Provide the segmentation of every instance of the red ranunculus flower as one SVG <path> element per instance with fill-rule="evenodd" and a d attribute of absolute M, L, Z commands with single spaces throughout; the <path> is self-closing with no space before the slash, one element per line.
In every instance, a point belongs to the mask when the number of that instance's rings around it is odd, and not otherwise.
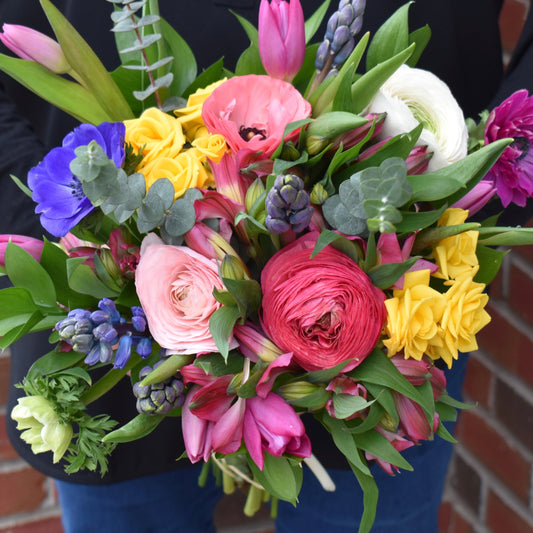
<path fill-rule="evenodd" d="M 202 118 L 209 132 L 222 134 L 233 151 L 248 150 L 261 153 L 260 159 L 267 159 L 271 156 L 283 139 L 285 127 L 290 123 L 309 117 L 311 113 L 311 106 L 291 84 L 281 80 L 262 75 L 248 75 L 233 77 L 217 87 L 204 103 L 202 109 Z M 299 128 L 288 137 L 297 139 Z"/>
<path fill-rule="evenodd" d="M 261 280 L 263 294 L 261 320 L 264 330 L 283 351 L 293 352 L 293 360 L 307 371 L 326 369 L 348 360 L 347 369 L 354 368 L 371 352 L 377 342 L 386 317 L 383 292 L 373 285 L 367 276 L 352 259 L 329 245 L 313 258 L 309 257 L 317 239 L 318 233 L 309 233 L 275 254 L 267 263 L 262 273 Z"/>

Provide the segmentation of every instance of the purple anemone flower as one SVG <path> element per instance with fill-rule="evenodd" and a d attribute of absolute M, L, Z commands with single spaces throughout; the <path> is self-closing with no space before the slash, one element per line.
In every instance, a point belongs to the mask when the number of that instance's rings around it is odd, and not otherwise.
<path fill-rule="evenodd" d="M 512 202 L 520 206 L 525 206 L 527 198 L 533 196 L 533 129 L 533 96 L 528 96 L 528 90 L 519 90 L 511 95 L 492 111 L 487 121 L 485 131 L 485 140 L 487 144 L 503 138 L 513 138 L 514 142 L 507 147 L 488 173 L 485 179 L 494 181 L 497 193 L 504 207 L 506 207 Z"/>
<path fill-rule="evenodd" d="M 93 206 L 83 192 L 82 185 L 78 178 L 73 175 L 70 169 L 70 164 L 75 158 L 75 148 L 89 144 L 93 140 L 99 144 L 110 159 L 119 167 L 123 166 L 125 155 L 124 145 L 125 127 L 123 123 L 109 123 L 105 122 L 97 126 L 89 124 L 82 124 L 71 132 L 63 139 L 62 146 L 53 149 L 46 155 L 41 163 L 28 172 L 28 184 L 33 193 L 33 200 L 38 204 L 35 210 L 40 216 L 42 226 L 51 234 L 57 237 L 61 237 L 65 235 L 82 219 L 93 210 Z"/>

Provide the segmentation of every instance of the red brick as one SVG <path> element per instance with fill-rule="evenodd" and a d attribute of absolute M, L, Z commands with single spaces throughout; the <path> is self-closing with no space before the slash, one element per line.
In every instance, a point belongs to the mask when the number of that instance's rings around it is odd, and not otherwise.
<path fill-rule="evenodd" d="M 513 51 L 523 26 L 527 12 L 527 6 L 523 1 L 515 0 L 505 0 L 499 20 L 503 48 L 507 51 Z"/>
<path fill-rule="evenodd" d="M 6 432 L 5 420 L 5 416 L 0 415 L 0 461 L 6 461 L 13 460 L 18 458 L 18 454 L 11 445 Z"/>
<path fill-rule="evenodd" d="M 474 533 L 474 530 L 472 526 L 462 515 L 455 511 L 452 514 L 450 526 L 450 533 Z"/>
<path fill-rule="evenodd" d="M 509 280 L 509 290 L 508 303 L 513 310 L 519 314 L 522 319 L 533 325 L 533 310 L 531 303 L 533 300 L 533 281 L 530 276 L 514 265 L 511 265 Z"/>
<path fill-rule="evenodd" d="M 63 529 L 60 516 L 43 519 L 38 521 L 33 521 L 4 529 L 0 529 L 0 533 L 62 533 Z"/>
<path fill-rule="evenodd" d="M 21 512 L 31 511 L 39 508 L 43 502 L 46 496 L 46 490 L 44 484 L 46 477 L 30 467 L 20 470 L 0 474 L 0 492 L 2 496 L 0 499 L 0 516 L 5 516 Z"/>
<path fill-rule="evenodd" d="M 477 337 L 479 345 L 484 351 L 493 357 L 506 368 L 518 376 L 527 384 L 533 387 L 533 366 L 531 363 L 531 353 L 533 353 L 533 342 L 511 323 L 510 323 L 499 313 L 496 305 L 491 305 L 489 301 L 488 311 L 492 318 L 491 323 L 479 333 Z"/>
<path fill-rule="evenodd" d="M 7 404 L 7 396 L 9 388 L 10 359 L 7 355 L 0 355 L 0 406 Z"/>
<path fill-rule="evenodd" d="M 490 530 L 495 533 L 519 532 L 522 533 L 533 533 L 533 526 L 531 522 L 526 522 L 503 502 L 495 493 L 490 492 L 488 502 L 486 523 Z"/>
<path fill-rule="evenodd" d="M 478 360 L 470 357 L 468 362 L 463 390 L 472 400 L 474 400 L 484 407 L 488 407 L 490 389 L 493 378 L 491 371 Z"/>
<path fill-rule="evenodd" d="M 450 501 L 444 501 L 440 506 L 439 510 L 438 519 L 438 529 L 439 533 L 449 533 L 452 511 L 452 506 Z"/>
<path fill-rule="evenodd" d="M 515 492 L 518 497 L 527 502 L 529 493 L 531 472 L 531 466 L 523 456 L 506 442 L 505 438 L 492 428 L 474 411 L 463 411 L 460 416 L 456 433 L 460 442 L 464 445 L 483 463 L 511 489 Z"/>
<path fill-rule="evenodd" d="M 502 300 L 505 298 L 503 289 L 504 285 L 504 270 L 502 267 L 498 272 L 495 277 L 490 284 L 489 294 L 492 299 L 496 298 Z"/>

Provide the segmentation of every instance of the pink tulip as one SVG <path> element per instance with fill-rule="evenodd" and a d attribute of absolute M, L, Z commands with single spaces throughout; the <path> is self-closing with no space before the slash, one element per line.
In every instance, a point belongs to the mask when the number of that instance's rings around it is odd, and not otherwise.
<path fill-rule="evenodd" d="M 192 398 L 201 387 L 195 385 L 189 392 L 186 397 L 182 409 L 182 430 L 186 452 L 191 462 L 196 463 L 201 459 L 208 461 L 212 451 L 211 438 L 213 423 L 198 417 L 192 413 L 189 407 Z"/>
<path fill-rule="evenodd" d="M 21 58 L 39 63 L 51 71 L 57 74 L 63 74 L 69 72 L 71 68 L 59 44 L 54 40 L 42 33 L 25 26 L 8 24 L 3 24 L 3 33 L 0 33 L 0 39 L 4 45 Z"/>
<path fill-rule="evenodd" d="M 272 455 L 279 457 L 286 453 L 300 457 L 311 457 L 311 443 L 305 432 L 305 428 L 301 420 L 292 407 L 276 394 L 270 393 L 266 398 L 254 397 L 246 400 L 246 409 L 244 415 L 244 441 L 249 454 L 260 469 L 264 467 L 264 450 Z"/>
<path fill-rule="evenodd" d="M 38 261 L 40 261 L 42 250 L 44 245 L 43 241 L 34 238 L 21 235 L 11 234 L 0 235 L 0 266 L 5 267 L 5 255 L 7 246 L 9 242 L 21 247 L 26 251 L 34 258 Z"/>
<path fill-rule="evenodd" d="M 260 5 L 258 34 L 260 55 L 264 68 L 270 76 L 290 82 L 299 71 L 303 63 L 305 55 L 305 37 L 304 14 L 299 0 L 293 0 L 289 2 L 285 0 L 262 0 Z"/>
<path fill-rule="evenodd" d="M 230 407 L 225 412 L 214 425 L 212 436 L 212 440 L 213 450 L 219 453 L 227 454 L 234 453 L 240 448 L 243 435 L 243 425 L 247 401 L 243 398 L 238 398 L 236 402 Z"/>
<path fill-rule="evenodd" d="M 451 206 L 453 208 L 458 208 L 468 210 L 470 216 L 476 213 L 480 210 L 493 198 L 496 193 L 496 188 L 494 182 L 489 179 L 484 179 L 479 182 L 461 199 Z"/>

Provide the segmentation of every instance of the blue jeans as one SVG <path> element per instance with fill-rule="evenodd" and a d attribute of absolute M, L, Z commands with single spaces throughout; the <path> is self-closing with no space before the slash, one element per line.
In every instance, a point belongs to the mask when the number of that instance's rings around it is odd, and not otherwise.
<path fill-rule="evenodd" d="M 197 483 L 200 467 L 197 465 L 174 471 L 109 485 L 85 485 L 56 481 L 63 515 L 65 533 L 210 533 L 215 531 L 212 518 L 216 504 L 223 495 L 210 476 L 206 487 L 200 488 Z M 436 436 L 435 441 L 410 448 L 402 454 L 413 465 L 414 472 L 403 471 L 392 478 L 373 463 L 371 467 L 379 488 L 378 510 L 372 533 L 438 533 L 438 514 L 448 466 L 452 452 L 452 445 Z M 304 482 L 297 508 L 280 501 L 275 529 L 279 533 L 322 533 L 329 530 L 338 533 L 356 533 L 362 512 L 362 493 L 351 470 L 329 470 L 337 488 L 333 493 L 325 492 L 308 469 L 304 466 Z M 463 356 L 456 362 L 453 375 L 448 375 L 448 393 L 459 399 L 467 357 Z M 448 425 L 450 431 L 454 425 Z"/>

